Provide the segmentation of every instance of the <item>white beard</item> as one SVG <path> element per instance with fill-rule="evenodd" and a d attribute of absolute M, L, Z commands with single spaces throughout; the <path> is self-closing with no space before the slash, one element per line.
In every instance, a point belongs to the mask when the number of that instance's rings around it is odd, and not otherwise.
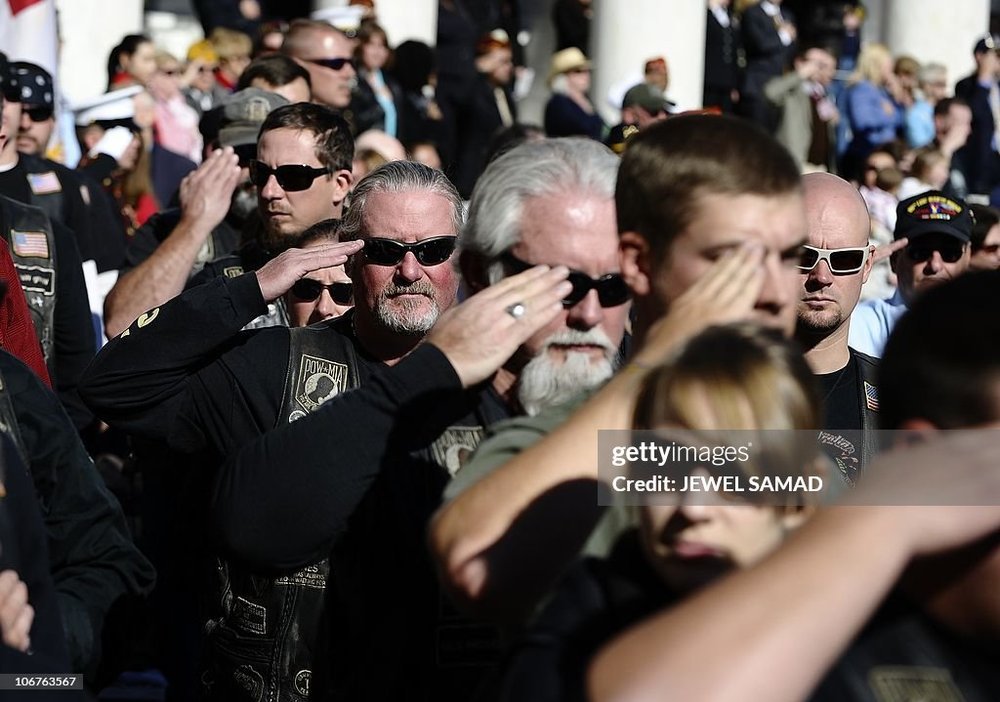
<path fill-rule="evenodd" d="M 565 403 L 584 392 L 598 387 L 612 376 L 617 365 L 617 350 L 601 329 L 595 328 L 587 332 L 565 330 L 552 336 L 540 352 L 523 368 L 519 377 L 518 398 L 522 407 L 529 416 L 534 416 L 545 410 Z M 550 346 L 565 344 L 591 344 L 603 346 L 605 350 L 604 358 L 593 360 L 590 354 L 579 352 L 567 352 L 562 364 L 554 363 L 549 353 Z"/>

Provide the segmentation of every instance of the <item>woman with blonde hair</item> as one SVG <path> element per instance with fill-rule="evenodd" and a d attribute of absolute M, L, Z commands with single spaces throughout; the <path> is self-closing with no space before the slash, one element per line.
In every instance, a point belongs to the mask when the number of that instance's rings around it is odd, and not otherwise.
<path fill-rule="evenodd" d="M 537 620 L 509 655 L 499 700 L 584 700 L 589 662 L 603 645 L 626 629 L 663 608 L 674 606 L 729 571 L 754 565 L 781 544 L 786 534 L 809 516 L 811 503 L 742 501 L 737 493 L 636 493 L 630 496 L 646 496 L 636 528 L 623 533 L 606 559 L 585 559 L 570 570 Z M 721 468 L 711 463 L 688 474 L 708 477 L 743 473 L 744 486 L 753 477 L 778 474 L 804 476 L 816 474 L 821 461 L 814 431 L 820 426 L 820 403 L 813 376 L 798 347 L 776 333 L 747 323 L 707 329 L 684 345 L 669 362 L 650 370 L 634 367 L 623 372 L 646 372 L 633 414 L 633 430 L 656 430 L 659 445 L 666 447 L 677 434 L 708 432 L 707 439 L 723 437 L 731 445 L 764 442 L 767 461 L 753 460 Z M 648 480 L 650 475 L 633 466 L 628 477 Z M 658 472 L 680 477 L 669 464 Z M 647 436 L 632 435 L 631 445 L 646 441 Z"/>
<path fill-rule="evenodd" d="M 895 140 L 903 124 L 904 112 L 894 96 L 897 91 L 897 79 L 893 72 L 893 60 L 888 48 L 880 44 L 869 44 L 863 48 L 858 60 L 858 68 L 851 80 L 851 85 L 844 94 L 844 102 L 841 114 L 845 115 L 852 137 L 843 158 L 841 173 L 845 178 L 858 180 L 862 165 L 867 157 L 876 147 Z"/>

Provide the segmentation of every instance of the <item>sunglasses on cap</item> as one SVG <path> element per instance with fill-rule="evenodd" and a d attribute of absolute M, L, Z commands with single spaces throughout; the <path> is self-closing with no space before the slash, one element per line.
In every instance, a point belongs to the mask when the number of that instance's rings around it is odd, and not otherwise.
<path fill-rule="evenodd" d="M 292 286 L 291 292 L 294 297 L 303 301 L 314 301 L 321 295 L 323 290 L 326 289 L 335 303 L 342 305 L 348 305 L 353 303 L 353 285 L 349 282 L 338 282 L 327 285 L 315 280 L 303 277 Z"/>
<path fill-rule="evenodd" d="M 54 107 L 44 106 L 23 107 L 22 113 L 27 115 L 30 120 L 37 123 L 45 121 L 53 117 L 54 111 Z"/>
<path fill-rule="evenodd" d="M 308 190 L 316 178 L 330 173 L 329 168 L 320 168 L 303 165 L 284 165 L 273 168 L 256 159 L 250 162 L 250 177 L 253 184 L 259 188 L 263 188 L 273 174 L 278 184 L 284 190 L 290 192 Z"/>
<path fill-rule="evenodd" d="M 798 267 L 801 271 L 806 272 L 813 270 L 820 261 L 825 261 L 833 274 L 851 274 L 859 272 L 864 266 L 869 254 L 869 247 L 858 247 L 827 249 L 804 245 Z"/>
<path fill-rule="evenodd" d="M 571 270 L 567 278 L 572 286 L 572 290 L 562 301 L 564 307 L 568 308 L 574 306 L 583 300 L 591 290 L 596 290 L 600 304 L 604 308 L 615 307 L 625 303 L 631 298 L 631 292 L 623 277 L 618 273 L 607 274 L 598 278 L 593 278 L 585 273 L 575 270 Z M 516 274 L 533 268 L 535 264 L 527 263 L 508 252 L 503 255 L 502 260 Z"/>
<path fill-rule="evenodd" d="M 307 59 L 308 62 L 328 68 L 335 71 L 339 71 L 349 64 L 354 68 L 354 59 L 347 57 L 338 57 L 340 58 L 324 59 Z"/>
<path fill-rule="evenodd" d="M 931 243 L 924 243 L 920 242 L 911 244 L 906 247 L 906 251 L 907 255 L 912 261 L 920 263 L 925 262 L 930 259 L 935 251 L 939 253 L 943 261 L 947 263 L 955 263 L 963 256 L 965 249 L 965 244 L 957 240 L 951 241 L 942 241 Z"/>
<path fill-rule="evenodd" d="M 386 238 L 366 238 L 363 251 L 367 261 L 378 265 L 391 266 L 398 265 L 408 252 L 412 252 L 420 264 L 426 266 L 434 266 L 445 262 L 451 257 L 457 245 L 457 236 L 449 235 L 429 238 L 419 242 L 409 244 Z"/>

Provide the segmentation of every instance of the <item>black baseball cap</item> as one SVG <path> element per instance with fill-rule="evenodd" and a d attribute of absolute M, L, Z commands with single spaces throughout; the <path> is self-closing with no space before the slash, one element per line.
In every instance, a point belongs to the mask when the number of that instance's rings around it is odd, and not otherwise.
<path fill-rule="evenodd" d="M 894 234 L 895 239 L 907 238 L 913 240 L 927 234 L 936 233 L 949 235 L 963 242 L 970 242 L 973 220 L 969 209 L 964 201 L 952 198 L 937 190 L 931 190 L 902 201 L 897 205 L 897 218 Z"/>

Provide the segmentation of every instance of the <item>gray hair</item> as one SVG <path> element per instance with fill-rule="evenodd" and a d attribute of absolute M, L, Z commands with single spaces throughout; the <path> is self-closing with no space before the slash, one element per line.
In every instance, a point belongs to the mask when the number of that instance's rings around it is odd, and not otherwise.
<path fill-rule="evenodd" d="M 946 80 L 947 76 L 947 67 L 939 63 L 928 63 L 921 66 L 918 76 L 918 82 L 921 84 L 929 83 L 938 80 Z"/>
<path fill-rule="evenodd" d="M 455 234 L 460 234 L 463 224 L 463 203 L 455 187 L 442 172 L 419 163 L 411 161 L 397 160 L 382 165 L 372 171 L 359 182 L 351 194 L 351 204 L 341 222 L 340 241 L 348 241 L 363 238 L 369 235 L 364 226 L 364 215 L 366 203 L 369 196 L 376 193 L 398 193 L 414 191 L 424 191 L 444 197 L 452 206 L 452 219 Z"/>
<path fill-rule="evenodd" d="M 498 258 L 520 241 L 524 203 L 530 198 L 566 193 L 587 193 L 613 200 L 619 160 L 608 148 L 590 138 L 566 137 L 525 143 L 505 153 L 489 164 L 477 182 L 471 198 L 467 222 L 462 239 L 462 249 L 483 259 L 490 285 L 505 277 Z"/>

